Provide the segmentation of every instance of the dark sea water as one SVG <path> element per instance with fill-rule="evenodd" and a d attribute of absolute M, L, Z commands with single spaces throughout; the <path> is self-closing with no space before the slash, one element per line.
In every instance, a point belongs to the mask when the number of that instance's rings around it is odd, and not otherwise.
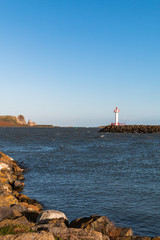
<path fill-rule="evenodd" d="M 134 235 L 149 236 L 160 236 L 160 134 L 126 134 L 98 133 L 98 129 L 94 128 L 55 128 L 51 129 L 39 128 L 0 128 L 0 150 L 12 157 L 20 163 L 23 161 L 26 167 L 31 169 L 25 173 L 25 185 L 24 193 L 33 198 L 37 199 L 44 207 L 44 209 L 53 209 L 63 211 L 67 216 L 70 221 L 80 217 L 89 216 L 93 214 L 105 215 L 117 225 L 115 226 L 130 227 L 134 230 Z"/>

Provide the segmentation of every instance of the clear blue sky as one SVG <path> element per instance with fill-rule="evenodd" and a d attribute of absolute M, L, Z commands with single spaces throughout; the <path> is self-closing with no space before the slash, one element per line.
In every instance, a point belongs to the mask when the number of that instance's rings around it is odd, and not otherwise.
<path fill-rule="evenodd" d="M 117 105 L 120 109 L 119 121 L 131 124 L 160 124 L 160 39 L 160 0 L 22 0 L 0 0 L 0 80 L 1 100 L 0 115 L 15 115 L 22 114 L 27 118 L 39 123 L 63 126 L 96 126 L 108 124 L 115 121 L 113 110 Z"/>

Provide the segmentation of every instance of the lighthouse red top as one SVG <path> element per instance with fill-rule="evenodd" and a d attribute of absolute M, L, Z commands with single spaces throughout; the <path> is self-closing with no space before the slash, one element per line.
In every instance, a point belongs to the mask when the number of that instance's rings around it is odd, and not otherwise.
<path fill-rule="evenodd" d="M 117 108 L 113 111 L 116 113 L 120 112 L 120 110 L 116 107 Z"/>

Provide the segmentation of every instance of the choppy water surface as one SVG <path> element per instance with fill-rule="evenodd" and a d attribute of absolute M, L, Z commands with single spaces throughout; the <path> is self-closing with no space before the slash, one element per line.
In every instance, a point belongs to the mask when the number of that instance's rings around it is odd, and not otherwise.
<path fill-rule="evenodd" d="M 24 162 L 26 167 L 30 169 L 25 175 L 26 176 L 24 193 L 33 198 L 35 198 L 41 202 L 45 209 L 56 209 L 64 212 L 70 220 L 80 217 L 95 214 L 106 215 L 118 226 L 127 227 L 131 227 L 135 234 L 151 236 L 155 236 L 160 235 L 160 134 L 127 134 L 97 133 L 98 129 L 82 128 L 55 128 L 51 129 L 11 128 L 0 128 L 0 149 L 4 152 L 20 162 Z"/>

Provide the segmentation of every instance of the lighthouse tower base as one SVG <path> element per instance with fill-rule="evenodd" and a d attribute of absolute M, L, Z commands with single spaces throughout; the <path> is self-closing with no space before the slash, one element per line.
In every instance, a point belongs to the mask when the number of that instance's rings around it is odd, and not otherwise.
<path fill-rule="evenodd" d="M 112 126 L 116 126 L 121 125 L 118 121 L 117 123 L 111 123 Z"/>

